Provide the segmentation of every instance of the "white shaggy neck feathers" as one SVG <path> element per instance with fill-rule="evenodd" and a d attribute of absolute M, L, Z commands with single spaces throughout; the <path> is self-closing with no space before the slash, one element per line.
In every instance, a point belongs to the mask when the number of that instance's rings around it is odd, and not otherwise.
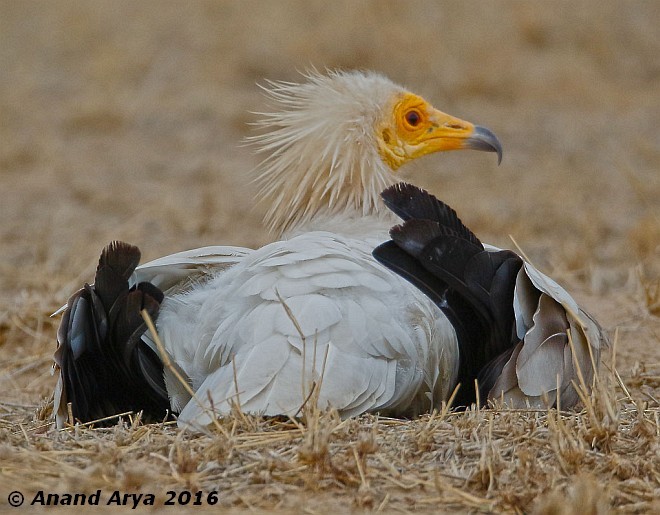
<path fill-rule="evenodd" d="M 357 217 L 377 212 L 380 191 L 394 183 L 397 179 L 380 157 L 375 133 L 377 124 L 391 108 L 402 89 L 380 74 L 354 72 L 332 72 L 326 75 L 313 72 L 306 76 L 307 83 L 269 82 L 265 90 L 278 110 L 271 113 L 262 113 L 263 119 L 256 124 L 266 132 L 250 139 L 259 146 L 259 152 L 269 154 L 257 170 L 261 199 L 270 204 L 264 220 L 271 230 L 280 233 L 297 229 L 319 216 L 331 216 L 353 212 Z"/>

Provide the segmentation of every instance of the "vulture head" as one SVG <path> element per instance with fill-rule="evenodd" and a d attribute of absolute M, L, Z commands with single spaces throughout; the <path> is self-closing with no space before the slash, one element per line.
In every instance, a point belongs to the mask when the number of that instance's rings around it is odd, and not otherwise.
<path fill-rule="evenodd" d="M 359 216 L 374 214 L 381 208 L 379 193 L 401 179 L 396 175 L 401 166 L 417 158 L 436 152 L 465 149 L 496 152 L 501 161 L 502 148 L 496 136 L 489 130 L 440 111 L 424 99 L 376 73 L 335 71 L 324 75 L 314 72 L 307 74 L 305 83 L 268 82 L 264 89 L 273 104 L 273 112 L 259 113 L 262 117 L 256 124 L 264 132 L 250 139 L 266 157 L 258 167 L 257 176 L 261 197 L 269 207 L 264 221 L 273 231 L 280 233 L 297 228 L 320 216 L 333 216 L 352 212 Z"/>

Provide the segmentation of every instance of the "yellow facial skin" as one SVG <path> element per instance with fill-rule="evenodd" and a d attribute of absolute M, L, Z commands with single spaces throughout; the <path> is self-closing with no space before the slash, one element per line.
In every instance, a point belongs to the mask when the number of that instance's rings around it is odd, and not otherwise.
<path fill-rule="evenodd" d="M 383 120 L 377 128 L 379 152 L 386 164 L 394 171 L 407 162 L 422 156 L 435 152 L 473 148 L 471 149 L 496 151 L 501 157 L 501 146 L 493 134 L 485 129 L 437 110 L 422 98 L 411 93 L 403 93 L 393 101 L 390 118 Z"/>

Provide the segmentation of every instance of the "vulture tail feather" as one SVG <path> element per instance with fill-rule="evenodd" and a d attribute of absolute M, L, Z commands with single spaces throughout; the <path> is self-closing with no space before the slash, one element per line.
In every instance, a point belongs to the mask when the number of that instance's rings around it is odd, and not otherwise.
<path fill-rule="evenodd" d="M 122 242 L 113 242 L 102 251 L 93 285 L 86 284 L 69 299 L 57 334 L 58 346 L 54 358 L 61 371 L 56 393 L 55 407 L 58 426 L 63 426 L 68 416 L 67 404 L 70 403 L 74 421 L 87 422 L 129 411 L 142 411 L 145 420 L 161 420 L 168 415 L 169 401 L 163 375 L 163 364 L 154 351 L 141 340 L 145 325 L 140 313 L 143 308 L 154 318 L 157 314 L 164 295 L 158 288 L 149 283 L 141 283 L 129 289 L 129 279 L 139 262 L 140 252 L 138 248 Z"/>

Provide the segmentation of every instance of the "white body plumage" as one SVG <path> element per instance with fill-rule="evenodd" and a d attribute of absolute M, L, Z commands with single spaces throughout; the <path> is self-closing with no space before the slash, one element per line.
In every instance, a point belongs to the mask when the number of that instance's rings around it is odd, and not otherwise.
<path fill-rule="evenodd" d="M 235 254 L 237 263 L 224 271 L 225 257 L 216 271 L 210 270 L 208 256 L 202 265 L 205 275 L 165 298 L 156 324 L 164 346 L 197 393 L 194 400 L 167 370 L 166 379 L 173 407 L 182 423 L 208 424 L 212 407 L 218 415 L 231 411 L 230 401 L 239 401 L 243 410 L 269 415 L 298 413 L 315 382 L 320 407 L 335 406 L 343 417 L 374 410 L 407 416 L 430 410 L 448 398 L 455 384 L 458 365 L 458 348 L 455 334 L 447 318 L 423 293 L 375 261 L 370 252 L 387 237 L 387 225 L 367 238 L 320 231 L 305 232 L 254 251 L 216 248 L 215 255 Z M 152 280 L 157 286 L 160 281 L 152 274 L 156 268 L 166 284 L 163 265 L 158 260 L 137 269 L 137 280 Z M 369 220 L 366 225 L 371 229 L 383 221 Z"/>

